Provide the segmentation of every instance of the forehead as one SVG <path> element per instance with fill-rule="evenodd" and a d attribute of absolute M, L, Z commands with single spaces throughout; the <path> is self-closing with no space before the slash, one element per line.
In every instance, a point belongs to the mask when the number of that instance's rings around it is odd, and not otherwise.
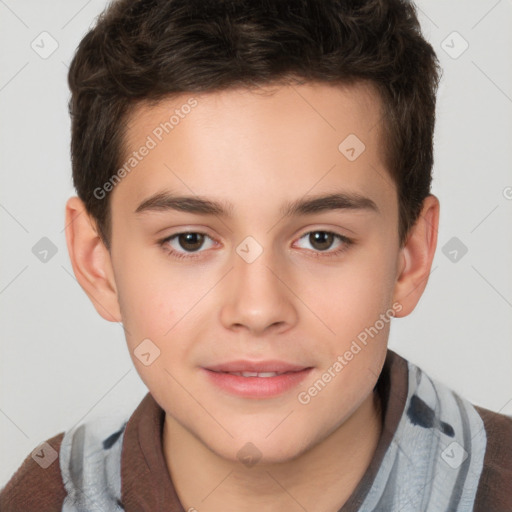
<path fill-rule="evenodd" d="M 251 114 L 255 123 L 273 118 L 275 120 L 282 116 L 289 119 L 294 117 L 313 124 L 322 123 L 325 130 L 342 133 L 349 125 L 363 137 L 368 130 L 374 128 L 381 119 L 381 98 L 375 86 L 370 82 L 361 81 L 354 84 L 332 84 L 313 82 L 302 84 L 271 84 L 249 89 L 245 87 L 234 87 L 219 91 L 198 93 L 181 93 L 153 101 L 143 100 L 133 105 L 128 116 L 125 141 L 130 145 L 137 140 L 142 132 L 149 133 L 155 128 L 154 122 L 159 119 L 169 120 L 173 113 L 177 113 L 173 130 L 192 111 L 196 123 L 204 124 L 219 119 L 242 117 Z M 197 102 L 199 108 L 188 108 L 192 98 Z M 271 131 L 272 126 L 266 128 Z"/>
<path fill-rule="evenodd" d="M 152 148 L 114 191 L 114 195 L 125 195 L 132 211 L 147 197 L 165 189 L 190 194 L 205 194 L 234 203 L 243 203 L 247 193 L 264 194 L 267 202 L 284 196 L 291 200 L 308 193 L 324 192 L 341 185 L 348 190 L 375 196 L 377 203 L 385 198 L 383 188 L 394 189 L 384 164 L 384 146 L 381 134 L 381 101 L 372 85 L 362 83 L 348 86 L 308 83 L 300 85 L 275 85 L 252 90 L 242 88 L 198 94 L 186 93 L 163 99 L 157 103 L 141 102 L 133 110 L 128 119 L 124 143 L 124 161 L 128 160 L 134 151 L 152 141 Z"/>

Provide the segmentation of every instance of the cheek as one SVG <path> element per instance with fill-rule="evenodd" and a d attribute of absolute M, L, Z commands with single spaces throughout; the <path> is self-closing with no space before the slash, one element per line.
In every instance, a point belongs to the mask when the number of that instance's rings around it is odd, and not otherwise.
<path fill-rule="evenodd" d="M 172 375 L 181 382 L 180 368 L 184 367 L 183 361 L 187 360 L 187 352 L 190 348 L 185 341 L 191 336 L 187 331 L 192 315 L 187 315 L 188 296 L 176 290 L 181 290 L 166 279 L 156 279 L 152 273 L 142 271 L 137 273 L 125 275 L 119 290 L 122 315 L 128 349 L 134 365 L 140 377 L 151 391 L 166 390 L 176 390 Z"/>
<path fill-rule="evenodd" d="M 351 262 L 341 266 L 337 269 L 331 269 L 329 276 L 304 283 L 302 289 L 305 303 L 313 305 L 312 309 L 323 322 L 326 336 L 330 333 L 344 338 L 348 335 L 353 335 L 365 327 L 372 324 L 389 308 L 393 290 L 392 281 L 389 276 L 391 265 L 384 263 L 380 257 L 377 261 L 360 258 L 357 262 L 355 258 Z"/>
<path fill-rule="evenodd" d="M 142 339 L 149 338 L 159 344 L 166 334 L 173 326 L 181 315 L 179 311 L 182 295 L 176 291 L 181 289 L 174 283 L 160 274 L 157 266 L 146 263 L 142 258 L 137 262 L 125 259 L 119 267 L 115 277 L 118 290 L 118 297 L 127 339 L 129 346 L 133 349 Z"/>
<path fill-rule="evenodd" d="M 385 357 L 390 326 L 395 312 L 392 306 L 394 261 L 391 253 L 385 253 L 381 250 L 371 252 L 356 258 L 332 272 L 330 279 L 323 279 L 321 284 L 309 289 L 309 303 L 314 304 L 324 325 L 319 324 L 319 328 L 324 332 L 322 351 L 324 355 L 322 372 L 327 372 L 326 380 L 330 379 L 329 390 L 317 403 L 320 408 L 325 400 L 325 407 L 329 407 L 329 397 L 331 393 L 342 393 L 344 397 L 343 402 L 347 404 L 357 401 L 363 389 L 369 392 L 375 383 Z"/>
<path fill-rule="evenodd" d="M 187 352 L 193 348 L 191 342 L 197 335 L 197 328 L 201 325 L 199 316 L 201 312 L 198 302 L 207 291 L 207 276 L 194 276 L 174 264 L 166 262 L 164 258 L 153 258 L 145 262 L 140 257 L 138 262 L 125 260 L 119 269 L 117 276 L 119 299 L 127 343 L 132 355 L 142 341 L 149 338 L 160 350 L 158 362 L 166 367 L 177 366 L 181 360 L 187 357 Z M 147 370 L 141 366 L 141 373 Z"/>
<path fill-rule="evenodd" d="M 119 298 L 124 325 L 129 332 L 127 333 L 132 340 L 141 336 L 146 337 L 157 336 L 161 336 L 165 325 L 169 326 L 172 309 L 165 299 L 161 290 L 153 286 L 149 286 L 147 281 L 140 275 L 126 276 L 118 286 Z"/>
<path fill-rule="evenodd" d="M 172 289 L 172 285 L 161 273 L 161 263 L 154 257 L 149 257 L 148 249 L 137 251 L 132 248 L 119 252 L 123 255 L 116 257 L 116 283 L 118 290 L 120 303 L 125 321 L 132 323 L 136 326 L 141 324 L 140 319 L 150 320 L 162 313 Z"/>

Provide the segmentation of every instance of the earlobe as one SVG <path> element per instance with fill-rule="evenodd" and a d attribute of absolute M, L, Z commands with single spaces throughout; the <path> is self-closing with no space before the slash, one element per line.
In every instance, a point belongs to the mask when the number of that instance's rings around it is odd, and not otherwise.
<path fill-rule="evenodd" d="M 394 293 L 394 301 L 401 303 L 402 309 L 396 317 L 405 317 L 413 311 L 420 299 L 427 284 L 437 244 L 440 205 L 437 197 L 431 194 L 424 200 L 421 213 L 409 234 L 406 244 L 401 250 L 399 256 L 400 260 Z"/>
<path fill-rule="evenodd" d="M 82 201 L 76 196 L 69 199 L 66 204 L 65 227 L 67 247 L 74 273 L 79 283 L 90 299 L 98 313 L 106 320 L 114 322 L 121 322 L 121 317 L 116 286 L 109 252 L 98 234 L 95 223 L 86 210 Z"/>

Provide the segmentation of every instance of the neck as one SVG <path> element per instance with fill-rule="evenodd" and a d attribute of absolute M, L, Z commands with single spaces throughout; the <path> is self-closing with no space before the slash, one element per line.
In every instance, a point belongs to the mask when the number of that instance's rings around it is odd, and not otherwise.
<path fill-rule="evenodd" d="M 166 415 L 163 433 L 163 448 L 168 469 L 178 496 L 185 510 L 200 510 L 204 512 L 213 512 L 229 510 L 251 511 L 264 509 L 268 511 L 295 510 L 327 511 L 338 510 L 347 501 L 368 468 L 378 443 L 382 428 L 380 399 L 377 391 L 373 391 L 347 420 L 315 446 L 292 460 L 277 464 L 257 464 L 251 467 L 245 467 L 237 462 L 220 457 L 172 418 Z"/>

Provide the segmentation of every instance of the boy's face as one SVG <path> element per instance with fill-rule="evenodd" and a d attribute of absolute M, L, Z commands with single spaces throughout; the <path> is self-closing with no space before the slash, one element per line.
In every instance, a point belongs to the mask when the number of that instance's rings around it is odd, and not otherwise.
<path fill-rule="evenodd" d="M 184 95 L 152 107 L 140 106 L 132 115 L 126 139 L 127 158 L 136 150 L 141 158 L 111 193 L 112 229 L 111 263 L 120 312 L 133 362 L 152 395 L 167 413 L 167 422 L 181 425 L 218 455 L 234 460 L 246 442 L 252 442 L 268 462 L 289 460 L 322 440 L 371 399 L 386 354 L 390 317 L 406 315 L 413 307 L 400 297 L 399 276 L 406 259 L 399 248 L 397 192 L 383 163 L 380 104 L 371 90 L 361 86 L 346 88 L 310 84 L 280 87 L 271 96 L 240 89 L 210 94 Z M 376 207 L 327 209 L 284 215 L 284 205 L 332 194 L 356 194 L 372 201 Z M 210 371 L 234 361 L 270 362 L 269 372 L 277 361 L 305 369 L 289 377 L 235 377 Z M 181 211 L 146 201 L 159 193 L 213 201 L 226 207 L 226 214 Z M 166 237 L 185 232 L 205 234 L 178 237 L 165 241 Z M 174 113 L 173 129 L 161 127 Z M 229 371 L 244 370 L 235 363 Z M 139 147 L 150 147 L 143 157 Z"/>

